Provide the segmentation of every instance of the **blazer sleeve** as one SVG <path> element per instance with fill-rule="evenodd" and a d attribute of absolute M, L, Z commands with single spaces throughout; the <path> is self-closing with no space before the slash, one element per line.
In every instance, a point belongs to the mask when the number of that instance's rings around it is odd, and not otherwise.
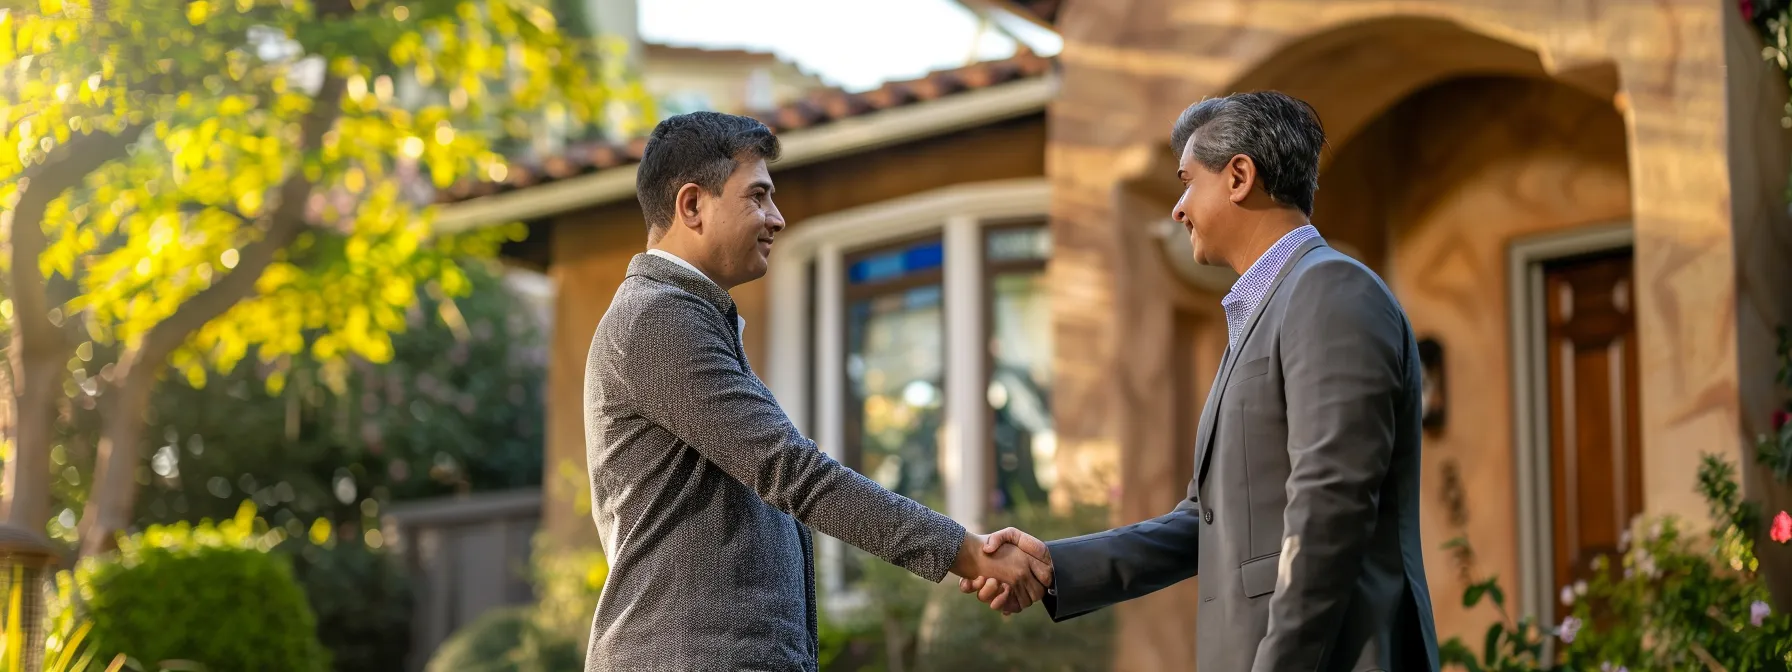
<path fill-rule="evenodd" d="M 1191 482 L 1188 495 L 1172 512 L 1143 522 L 1102 532 L 1047 543 L 1053 567 L 1053 585 L 1044 601 L 1046 608 L 1054 621 L 1063 621 L 1118 603 L 1143 596 L 1197 575 L 1200 516 L 1194 486 Z"/>
<path fill-rule="evenodd" d="M 1290 468 L 1277 589 L 1271 598 L 1268 631 L 1258 648 L 1254 671 L 1315 670 L 1342 624 L 1354 582 L 1337 580 L 1341 568 L 1360 567 L 1377 520 L 1378 494 L 1394 454 L 1396 410 L 1404 395 L 1408 330 L 1404 315 L 1380 281 L 1356 264 L 1340 258 L 1311 266 L 1294 283 L 1280 333 L 1280 352 L 1285 383 Z"/>
<path fill-rule="evenodd" d="M 734 334 L 722 327 L 713 307 L 695 296 L 673 294 L 648 302 L 611 343 L 619 351 L 608 357 L 634 411 L 672 434 L 769 503 L 816 530 L 842 540 L 933 582 L 941 582 L 956 558 L 966 532 L 959 523 L 912 500 L 889 491 L 828 456 L 796 429 L 776 401 L 734 354 Z"/>

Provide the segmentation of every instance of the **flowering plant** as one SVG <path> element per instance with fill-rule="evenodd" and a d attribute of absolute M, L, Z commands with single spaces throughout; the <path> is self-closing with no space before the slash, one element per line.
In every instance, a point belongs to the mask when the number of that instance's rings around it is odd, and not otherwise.
<path fill-rule="evenodd" d="M 1757 459 L 1780 483 L 1792 483 L 1792 406 L 1782 405 L 1770 412 L 1770 431 L 1759 436 L 1757 440 Z M 1777 381 L 1787 389 L 1792 389 L 1792 335 L 1785 326 L 1779 328 L 1779 344 Z M 1787 542 L 1782 539 L 1774 539 L 1782 544 Z"/>
<path fill-rule="evenodd" d="M 1594 560 L 1591 579 L 1564 588 L 1559 598 L 1572 613 L 1551 627 L 1508 616 L 1495 578 L 1469 586 L 1464 597 L 1465 606 L 1474 606 L 1489 595 L 1504 619 L 1489 629 L 1480 656 L 1455 637 L 1441 647 L 1444 663 L 1476 672 L 1530 670 L 1672 671 L 1689 670 L 1792 670 L 1792 615 L 1774 612 L 1754 554 L 1755 511 L 1741 499 L 1733 467 L 1715 456 L 1706 456 L 1700 469 L 1699 488 L 1709 504 L 1714 521 L 1707 536 L 1686 534 L 1673 517 L 1638 522 L 1626 533 L 1621 554 Z"/>

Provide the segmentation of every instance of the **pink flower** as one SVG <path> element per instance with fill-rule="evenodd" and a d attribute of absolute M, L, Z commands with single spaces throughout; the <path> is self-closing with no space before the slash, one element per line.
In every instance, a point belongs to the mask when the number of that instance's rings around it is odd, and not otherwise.
<path fill-rule="evenodd" d="M 1580 629 L 1582 625 L 1580 619 L 1569 615 L 1558 627 L 1555 634 L 1565 643 L 1571 644 Z"/>
<path fill-rule="evenodd" d="M 1792 421 L 1792 413 L 1788 413 L 1786 409 L 1776 409 L 1771 416 L 1771 427 L 1777 432 L 1786 425 L 1788 421 Z"/>
<path fill-rule="evenodd" d="M 1750 611 L 1750 622 L 1754 627 L 1758 627 L 1762 626 L 1765 620 L 1771 613 L 1771 609 L 1769 605 L 1762 601 L 1755 601 L 1751 604 Z"/>
<path fill-rule="evenodd" d="M 1740 0 L 1739 5 L 1743 18 L 1747 21 L 1753 19 L 1755 15 L 1755 7 L 1752 0 Z"/>
<path fill-rule="evenodd" d="M 1792 541 L 1792 515 L 1783 510 L 1773 518 L 1769 535 L 1772 540 L 1783 545 Z"/>

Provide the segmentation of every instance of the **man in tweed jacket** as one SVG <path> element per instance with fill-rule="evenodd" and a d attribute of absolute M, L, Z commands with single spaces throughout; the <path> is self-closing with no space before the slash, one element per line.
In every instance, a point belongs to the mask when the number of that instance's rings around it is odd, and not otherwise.
<path fill-rule="evenodd" d="M 1023 603 L 1041 599 L 1049 574 L 1040 562 L 1018 551 L 986 556 L 982 540 L 951 519 L 886 489 L 833 460 L 797 431 L 746 361 L 741 339 L 742 320 L 727 289 L 763 276 L 774 237 L 786 225 L 772 200 L 773 186 L 765 163 L 778 157 L 778 141 L 764 125 L 746 117 L 698 112 L 662 121 L 650 138 L 636 179 L 651 249 L 636 257 L 595 334 L 588 357 L 584 403 L 593 513 L 611 569 L 594 618 L 587 656 L 586 671 L 718 670 L 813 671 L 819 666 L 811 526 L 936 583 L 946 575 L 989 576 L 1008 585 Z"/>

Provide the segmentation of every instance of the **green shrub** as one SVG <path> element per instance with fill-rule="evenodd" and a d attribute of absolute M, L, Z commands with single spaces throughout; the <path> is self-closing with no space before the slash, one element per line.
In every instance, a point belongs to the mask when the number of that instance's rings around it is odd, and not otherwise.
<path fill-rule="evenodd" d="M 425 669 L 426 672 L 579 672 L 583 670 L 584 650 L 577 640 L 569 639 L 543 629 L 536 618 L 537 612 L 533 605 L 490 611 L 461 629 L 443 643 Z"/>
<path fill-rule="evenodd" d="M 426 672 L 582 672 L 591 619 L 609 567 L 599 551 L 583 549 L 562 549 L 542 535 L 537 537 L 531 562 L 538 602 L 534 605 L 494 611 L 461 628 L 438 649 L 426 668 Z"/>
<path fill-rule="evenodd" d="M 333 540 L 322 545 L 295 538 L 284 541 L 275 549 L 290 559 L 294 573 L 317 620 L 318 639 L 330 651 L 334 672 L 389 672 L 402 669 L 411 647 L 413 593 L 409 577 L 391 555 L 357 541 Z"/>
<path fill-rule="evenodd" d="M 58 576 L 60 598 L 51 611 L 64 620 L 83 616 L 93 624 L 86 638 L 94 650 L 123 653 L 149 667 L 170 660 L 191 661 L 215 671 L 318 672 L 329 669 L 329 656 L 317 639 L 315 618 L 285 556 L 268 552 L 283 539 L 280 531 L 257 533 L 253 506 L 246 503 L 236 518 L 219 524 L 156 526 L 121 540 L 117 554 L 86 559 L 72 572 Z"/>

